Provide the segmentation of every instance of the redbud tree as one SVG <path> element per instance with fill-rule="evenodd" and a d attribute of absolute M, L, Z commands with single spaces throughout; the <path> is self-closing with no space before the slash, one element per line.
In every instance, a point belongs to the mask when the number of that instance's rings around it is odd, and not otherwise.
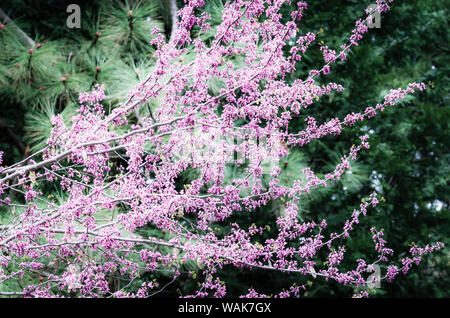
<path fill-rule="evenodd" d="M 337 50 L 321 45 L 324 65 L 289 83 L 285 78 L 301 66 L 303 54 L 315 43 L 316 33 L 302 34 L 302 20 L 307 8 L 307 3 L 284 0 L 236 0 L 225 3 L 221 21 L 210 44 L 192 31 L 211 32 L 210 17 L 203 9 L 204 0 L 185 0 L 185 6 L 179 10 L 176 31 L 168 43 L 158 27 L 152 30 L 156 64 L 150 76 L 130 92 L 126 100 L 112 110 L 104 109 L 105 87 L 101 85 L 79 96 L 79 110 L 67 126 L 59 114 L 52 118 L 52 131 L 46 147 L 14 165 L 0 167 L 0 204 L 7 206 L 12 216 L 9 222 L 0 226 L 0 284 L 18 279 L 27 273 L 37 275 L 40 279 L 15 291 L 0 291 L 0 295 L 13 295 L 29 297 L 151 297 L 182 277 L 185 263 L 194 263 L 203 279 L 196 290 L 182 297 L 223 297 L 227 295 L 227 282 L 221 279 L 220 272 L 256 269 L 296 274 L 300 278 L 280 291 L 273 290 L 274 297 L 296 297 L 309 286 L 301 283 L 301 277 L 313 277 L 325 284 L 333 281 L 356 290 L 354 297 L 369 296 L 366 288 L 381 282 L 392 282 L 398 275 L 407 273 L 413 265 L 419 265 L 424 255 L 444 247 L 440 241 L 421 247 L 414 244 L 399 263 L 392 260 L 394 252 L 383 238 L 383 229 L 370 228 L 375 258 L 357 259 L 352 270 L 342 269 L 340 265 L 345 255 L 352 254 L 344 245 L 362 219 L 384 200 L 375 193 L 365 193 L 358 210 L 344 211 L 349 217 L 339 232 L 329 230 L 325 219 L 303 222 L 299 217 L 299 203 L 314 190 L 338 182 L 360 152 L 370 149 L 369 135 L 361 135 L 333 169 L 320 178 L 310 167 L 302 170 L 303 178 L 286 182 L 280 180 L 282 158 L 322 137 L 339 134 L 360 121 L 368 120 L 400 102 L 408 95 L 426 89 L 425 83 L 414 83 L 390 91 L 379 104 L 366 107 L 357 113 L 319 123 L 307 113 L 317 99 L 344 91 L 340 83 L 318 84 L 318 78 L 323 81 L 337 63 L 344 63 L 352 47 L 359 45 L 375 15 L 388 12 L 392 0 L 377 0 L 356 23 L 347 40 Z M 276 227 L 241 224 L 236 217 L 244 215 L 253 218 L 257 209 L 263 209 L 275 201 L 283 202 L 284 209 L 276 218 Z M 134 289 L 127 288 L 145 273 L 162 273 L 171 277 L 168 284 L 147 280 Z M 135 116 L 153 100 L 158 100 L 159 107 L 134 121 Z M 57 187 L 64 195 L 58 201 L 43 195 L 48 187 Z M 195 171 L 195 177 L 190 183 L 180 186 L 179 179 L 185 171 Z M 129 283 L 118 289 L 109 282 L 112 275 L 119 275 Z M 290 123 L 298 118 L 305 120 L 305 129 L 294 132 Z M 140 229 L 152 227 L 162 231 L 165 237 L 146 235 Z M 251 287 L 242 297 L 269 297 Z M 368 275 L 382 263 L 388 270 L 378 275 Z M 284 6 L 295 7 L 287 21 L 282 12 Z M 23 196 L 23 203 L 11 200 L 11 193 Z M 221 88 L 217 92 L 210 89 L 212 81 Z M 270 231 L 270 239 L 262 236 Z"/>

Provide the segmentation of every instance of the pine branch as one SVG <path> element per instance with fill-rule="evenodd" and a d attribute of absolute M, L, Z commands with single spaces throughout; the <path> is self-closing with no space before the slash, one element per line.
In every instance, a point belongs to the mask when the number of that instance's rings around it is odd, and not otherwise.
<path fill-rule="evenodd" d="M 12 19 L 0 8 L 0 18 L 5 22 L 10 25 L 14 27 L 26 42 L 30 46 L 32 47 L 35 46 L 35 42 L 20 28 L 16 25 Z"/>

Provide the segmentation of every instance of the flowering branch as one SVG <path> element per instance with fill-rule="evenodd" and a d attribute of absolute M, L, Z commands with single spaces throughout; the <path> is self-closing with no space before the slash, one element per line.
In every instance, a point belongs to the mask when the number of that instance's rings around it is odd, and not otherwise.
<path fill-rule="evenodd" d="M 51 135 L 42 151 L 10 167 L 0 167 L 0 203 L 9 206 L 14 217 L 0 228 L 0 282 L 8 281 L 27 272 L 42 273 L 42 283 L 28 286 L 14 295 L 45 297 L 72 295 L 87 297 L 148 297 L 161 292 L 181 276 L 181 263 L 195 261 L 207 279 L 195 293 L 185 297 L 226 296 L 226 285 L 216 276 L 218 269 L 233 268 L 262 269 L 332 279 L 343 285 L 367 286 L 363 274 L 377 263 L 387 263 L 393 252 L 382 238 L 383 232 L 372 229 L 377 257 L 374 261 L 358 260 L 355 270 L 342 271 L 338 268 L 347 250 L 339 241 L 347 239 L 370 205 L 374 208 L 379 202 L 375 193 L 369 196 L 345 223 L 340 234 L 332 233 L 326 238 L 326 221 L 300 222 L 298 215 L 298 206 L 302 195 L 308 195 L 316 188 L 338 181 L 361 150 L 370 148 L 367 135 L 361 136 L 359 145 L 353 145 L 334 170 L 320 178 L 309 168 L 303 169 L 303 179 L 292 180 L 292 185 L 283 184 L 279 178 L 281 170 L 276 164 L 294 149 L 329 134 L 340 134 L 343 127 L 368 119 L 386 107 L 395 105 L 407 95 L 425 89 L 424 83 L 411 83 L 404 89 L 391 90 L 382 104 L 367 108 L 361 113 L 348 114 L 343 120 L 336 118 L 318 126 L 314 118 L 306 116 L 307 129 L 294 133 L 288 133 L 289 122 L 318 98 L 345 89 L 336 83 L 318 86 L 313 78 L 327 75 L 339 57 L 343 62 L 351 47 L 357 45 L 367 31 L 367 19 L 357 21 L 348 42 L 337 56 L 333 49 L 322 46 L 325 64 L 320 70 L 311 70 L 306 80 L 285 81 L 286 75 L 295 71 L 306 50 L 316 38 L 314 34 L 298 35 L 306 3 L 298 1 L 287 23 L 282 23 L 281 7 L 292 1 L 240 0 L 227 2 L 213 42 L 207 43 L 192 35 L 210 30 L 208 13 L 196 14 L 205 3 L 201 0 L 191 0 L 178 13 L 179 20 L 172 40 L 167 44 L 159 29 L 154 29 L 157 62 L 153 73 L 129 94 L 127 101 L 107 114 L 103 107 L 104 87 L 98 84 L 92 92 L 79 95 L 80 108 L 67 127 L 60 116 L 53 117 Z M 238 214 L 248 214 L 275 201 L 283 202 L 284 212 L 276 218 L 277 232 L 263 241 L 262 236 L 269 228 L 242 225 L 232 221 Z M 135 293 L 116 289 L 107 280 L 117 274 L 128 279 L 127 289 L 140 273 L 162 271 L 172 272 L 172 280 L 157 291 L 149 292 L 160 284 L 145 282 Z M 134 124 L 129 122 L 131 115 L 157 97 L 161 100 L 160 107 Z M 405 259 L 402 270 L 407 271 L 412 261 L 420 263 L 420 255 L 440 249 L 444 245 L 438 244 L 412 250 L 413 260 Z M 46 185 L 57 185 L 66 195 L 57 202 L 42 196 Z M 177 182 L 182 172 L 197 170 L 199 175 L 181 188 Z M 164 239 L 147 235 L 139 230 L 151 227 L 165 233 Z M 293 286 L 278 297 L 295 296 L 306 286 Z M 23 196 L 23 202 L 13 202 L 6 194 L 7 189 Z M 397 265 L 390 265 L 387 276 L 379 279 L 392 280 L 398 271 Z M 230 164 L 242 171 L 243 177 L 229 175 L 227 168 Z M 220 81 L 222 88 L 214 94 L 209 87 L 212 79 Z M 387 12 L 390 1 L 377 0 L 378 11 Z M 189 47 L 196 53 L 191 63 L 183 63 Z M 216 225 L 226 223 L 232 228 L 226 233 L 219 233 Z M 49 272 L 51 262 L 59 262 L 65 265 Z M 296 39 L 295 44 L 286 52 L 288 39 Z M 251 289 L 245 297 L 262 296 Z M 238 57 L 245 62 L 240 68 L 234 63 Z M 116 127 L 127 128 L 127 133 L 117 133 Z M 19 181 L 14 185 L 8 184 L 16 177 Z M 270 163 L 270 169 L 263 168 L 265 163 Z M 326 259 L 320 261 L 324 249 Z"/>

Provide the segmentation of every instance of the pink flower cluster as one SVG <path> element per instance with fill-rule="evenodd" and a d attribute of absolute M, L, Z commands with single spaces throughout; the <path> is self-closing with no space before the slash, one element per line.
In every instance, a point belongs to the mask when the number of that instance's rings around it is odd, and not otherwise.
<path fill-rule="evenodd" d="M 0 204 L 8 205 L 15 214 L 10 223 L 0 226 L 0 284 L 28 273 L 40 275 L 40 282 L 16 292 L 27 297 L 55 297 L 66 295 L 77 297 L 150 297 L 166 287 L 156 281 L 140 283 L 138 290 L 129 289 L 142 274 L 162 271 L 169 272 L 175 282 L 183 273 L 183 264 L 195 263 L 203 280 L 196 291 L 184 297 L 224 297 L 227 292 L 226 283 L 218 277 L 218 269 L 259 269 L 298 274 L 361 288 L 367 285 L 365 272 L 381 262 L 388 265 L 386 281 L 392 281 L 399 271 L 405 273 L 425 255 L 442 248 L 442 243 L 411 248 L 411 258 L 405 258 L 397 265 L 388 263 L 393 254 L 381 231 L 371 230 L 377 258 L 356 261 L 354 269 L 345 270 L 339 265 L 351 251 L 344 244 L 364 216 L 381 202 L 373 193 L 353 211 L 339 233 L 328 231 L 326 220 L 304 222 L 299 219 L 299 204 L 303 196 L 340 180 L 360 151 L 370 148 L 367 135 L 361 136 L 359 140 L 332 170 L 320 177 L 309 167 L 302 170 L 303 177 L 284 185 L 280 177 L 281 167 L 273 166 L 267 173 L 262 166 L 267 156 L 255 144 L 265 137 L 272 162 L 278 162 L 293 150 L 328 135 L 338 135 L 347 127 L 371 118 L 389 106 L 394 106 L 409 94 L 425 89 L 424 83 L 413 83 L 404 89 L 391 90 L 382 104 L 321 123 L 306 114 L 307 108 L 324 96 L 341 92 L 345 88 L 337 83 L 317 84 L 315 78 L 329 73 L 333 64 L 339 60 L 344 61 L 351 47 L 357 45 L 367 31 L 366 20 L 360 19 L 340 52 L 326 46 L 321 47 L 325 63 L 321 69 L 308 72 L 304 80 L 286 81 L 287 76 L 296 70 L 305 52 L 315 40 L 314 33 L 298 34 L 307 3 L 299 2 L 286 23 L 282 23 L 282 12 L 289 0 L 237 0 L 227 2 L 222 13 L 222 19 L 212 43 L 202 42 L 201 37 L 191 38 L 194 27 L 204 32 L 210 29 L 209 16 L 201 12 L 204 0 L 187 1 L 178 14 L 179 20 L 174 40 L 167 43 L 160 33 L 151 43 L 157 47 L 154 73 L 128 94 L 128 99 L 107 114 L 103 108 L 104 87 L 98 86 L 90 93 L 81 93 L 79 113 L 66 125 L 60 115 L 52 119 L 53 128 L 46 148 L 23 161 L 0 169 Z M 267 207 L 271 202 L 281 203 L 282 209 L 274 220 L 277 228 L 238 224 L 234 216 L 253 217 L 254 210 Z M 156 98 L 160 102 L 156 109 L 135 124 L 132 113 Z M 305 290 L 307 285 L 294 283 L 273 297 L 299 297 Z M 242 155 L 232 164 L 242 173 L 230 176 L 229 163 L 223 154 L 231 150 Z M 295 117 L 302 117 L 307 125 L 303 131 L 289 133 L 289 125 Z M 42 193 L 53 186 L 62 190 L 61 197 L 44 197 Z M 196 171 L 196 176 L 187 184 L 179 185 L 185 171 Z M 9 191 L 24 194 L 24 203 L 9 198 Z M 389 10 L 388 1 L 377 0 L 380 12 Z M 190 63 L 183 61 L 189 47 L 195 53 Z M 267 297 L 252 289 L 242 297 Z M 220 82 L 220 89 L 214 93 L 209 86 L 212 80 Z M 218 228 L 219 224 L 229 224 L 229 231 L 223 233 Z M 363 290 L 354 297 L 364 297 L 369 294 Z M 240 67 L 234 62 L 237 57 L 244 62 Z M 150 226 L 154 235 L 143 235 Z M 226 142 L 239 137 L 240 144 Z M 181 150 L 193 156 L 179 156 Z M 270 231 L 270 239 L 263 239 L 264 234 Z M 293 45 L 286 51 L 289 39 Z"/>

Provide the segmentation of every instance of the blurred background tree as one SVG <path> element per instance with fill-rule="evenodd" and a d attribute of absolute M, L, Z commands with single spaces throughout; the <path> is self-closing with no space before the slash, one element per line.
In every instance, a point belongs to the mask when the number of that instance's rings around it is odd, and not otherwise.
<path fill-rule="evenodd" d="M 345 62 L 338 63 L 327 77 L 319 80 L 341 83 L 347 90 L 316 102 L 308 108 L 308 115 L 323 121 L 376 105 L 391 88 L 405 87 L 409 82 L 424 82 L 430 85 L 425 92 L 406 99 L 399 107 L 392 108 L 336 137 L 330 136 L 293 151 L 282 162 L 282 182 L 287 183 L 294 177 L 299 177 L 303 168 L 308 165 L 323 173 L 333 166 L 359 135 L 366 133 L 370 135 L 371 149 L 363 153 L 343 180 L 332 187 L 316 190 L 302 201 L 300 219 L 317 221 L 325 218 L 331 228 L 338 228 L 365 196 L 376 190 L 386 199 L 362 221 L 355 236 L 347 241 L 348 247 L 357 252 L 343 262 L 351 269 L 356 259 L 372 255 L 373 250 L 368 223 L 384 229 L 390 246 L 396 251 L 407 251 L 411 244 L 425 244 L 436 241 L 449 242 L 449 138 L 448 120 L 450 116 L 448 79 L 450 71 L 447 9 L 450 1 L 415 0 L 394 2 L 391 11 L 381 19 L 381 28 L 372 28 L 358 47 L 353 49 Z M 106 103 L 108 112 L 125 99 L 127 92 L 150 74 L 154 63 L 151 28 L 160 27 L 168 40 L 174 28 L 173 19 L 175 9 L 182 7 L 183 1 L 162 0 L 142 1 L 77 1 L 81 9 L 81 29 L 67 29 L 67 6 L 75 1 L 55 0 L 12 0 L 1 4 L 0 22 L 6 25 L 0 31 L 0 151 L 4 151 L 5 164 L 11 164 L 44 147 L 51 128 L 50 118 L 59 112 L 68 123 L 76 111 L 79 93 L 89 90 L 97 83 L 106 85 Z M 313 32 L 318 34 L 316 43 L 305 54 L 302 65 L 287 81 L 303 78 L 308 70 L 322 66 L 321 44 L 337 50 L 371 1 L 347 0 L 312 1 L 299 27 L 300 33 Z M 450 297 L 450 251 L 447 246 L 443 251 L 429 257 L 426 262 L 392 284 L 383 283 L 381 287 L 373 290 L 375 297 Z M 302 296 L 350 296 L 353 291 L 329 282 L 301 276 L 256 270 L 243 270 L 232 275 L 223 272 L 218 276 L 227 282 L 228 296 L 244 294 L 251 287 L 262 293 L 268 293 L 289 282 L 306 283 L 310 286 Z M 192 292 L 202 277 L 199 264 L 184 264 L 182 277 L 158 296 L 176 296 Z M 275 216 L 283 212 L 284 203 L 278 201 L 256 212 L 258 225 L 276 228 Z M 222 0 L 206 0 L 205 10 L 211 14 L 213 27 L 221 22 Z M 136 113 L 130 123 L 138 123 L 141 115 L 147 115 L 159 105 L 157 99 Z M 162 273 L 144 275 L 125 288 L 132 289 L 144 280 L 165 279 Z M 182 187 L 195 177 L 195 171 L 187 171 L 179 182 Z M 167 234 L 149 226 L 143 230 L 148 235 L 163 237 Z M 247 216 L 237 214 L 236 222 L 249 225 L 254 221 Z M 304 126 L 304 118 L 300 117 L 290 129 L 295 132 Z M 120 288 L 128 284 L 113 276 L 110 280 Z M 3 208 L 0 212 L 0 222 L 9 218 L 9 211 Z M 49 189 L 46 195 L 61 196 L 59 189 Z M 214 29 L 201 36 L 206 40 L 213 37 Z M 24 280 L 35 280 L 39 277 L 25 277 Z M 218 223 L 224 232 L 230 229 Z M 286 18 L 292 8 L 286 7 Z"/>

